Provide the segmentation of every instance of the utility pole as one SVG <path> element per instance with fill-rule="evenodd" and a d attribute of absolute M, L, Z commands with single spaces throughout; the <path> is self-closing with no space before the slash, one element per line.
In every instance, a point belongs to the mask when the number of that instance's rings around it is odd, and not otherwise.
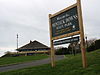
<path fill-rule="evenodd" d="M 17 35 L 17 50 L 18 48 L 18 33 Z"/>
<path fill-rule="evenodd" d="M 85 37 L 86 43 L 86 48 L 87 50 L 88 46 L 87 36 Z"/>

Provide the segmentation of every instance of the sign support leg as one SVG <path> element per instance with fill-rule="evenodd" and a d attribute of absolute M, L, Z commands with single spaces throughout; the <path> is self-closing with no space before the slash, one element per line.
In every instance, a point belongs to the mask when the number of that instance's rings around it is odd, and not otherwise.
<path fill-rule="evenodd" d="M 50 56 L 51 54 L 51 66 L 54 67 L 55 67 L 55 54 L 53 42 L 52 37 L 52 33 L 51 22 L 50 18 L 51 14 L 49 14 L 49 19 L 50 31 L 50 39 L 51 51 Z"/>
<path fill-rule="evenodd" d="M 53 44 L 53 40 L 51 40 L 51 63 L 52 67 L 55 67 L 55 53 Z"/>
<path fill-rule="evenodd" d="M 81 50 L 82 56 L 83 68 L 86 68 L 87 66 L 86 53 L 85 45 L 84 34 L 83 21 L 82 17 L 81 4 L 81 0 L 77 0 L 77 4 L 78 12 L 78 16 L 80 28 L 80 33 L 81 45 Z"/>

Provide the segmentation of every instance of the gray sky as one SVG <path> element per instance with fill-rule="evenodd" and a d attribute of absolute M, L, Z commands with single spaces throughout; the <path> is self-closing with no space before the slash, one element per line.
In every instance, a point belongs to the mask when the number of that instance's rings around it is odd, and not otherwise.
<path fill-rule="evenodd" d="M 0 0 L 0 50 L 7 49 L 16 49 L 16 35 L 18 32 L 19 36 L 19 47 L 27 43 L 31 40 L 37 40 L 49 46 L 49 29 L 48 14 L 52 14 L 57 12 L 71 5 L 77 1 L 75 0 Z M 88 37 L 89 38 L 98 38 L 100 39 L 100 20 L 100 7 L 99 9 L 100 4 L 100 0 L 82 0 L 82 6 L 83 16 L 85 33 Z"/>

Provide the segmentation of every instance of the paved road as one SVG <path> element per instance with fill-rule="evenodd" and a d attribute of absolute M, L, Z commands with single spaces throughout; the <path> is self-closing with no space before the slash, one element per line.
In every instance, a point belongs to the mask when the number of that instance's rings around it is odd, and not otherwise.
<path fill-rule="evenodd" d="M 12 65 L 6 66 L 4 66 L 0 67 L 0 72 L 3 72 L 13 70 L 20 69 L 28 67 L 37 66 L 38 65 L 47 64 L 51 62 L 50 59 L 51 58 L 46 58 L 48 59 L 44 59 L 30 62 L 19 64 Z M 58 60 L 64 59 L 64 56 L 62 55 L 54 57 L 56 58 L 56 62 Z"/>

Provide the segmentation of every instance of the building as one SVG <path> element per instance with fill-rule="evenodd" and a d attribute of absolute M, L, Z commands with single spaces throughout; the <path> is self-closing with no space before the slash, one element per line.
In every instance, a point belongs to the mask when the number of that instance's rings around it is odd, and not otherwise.
<path fill-rule="evenodd" d="M 19 54 L 25 54 L 30 55 L 38 53 L 49 53 L 50 51 L 49 52 L 50 48 L 49 47 L 35 40 L 36 41 L 31 41 L 27 44 L 17 49 L 15 50 L 17 50 Z"/>

